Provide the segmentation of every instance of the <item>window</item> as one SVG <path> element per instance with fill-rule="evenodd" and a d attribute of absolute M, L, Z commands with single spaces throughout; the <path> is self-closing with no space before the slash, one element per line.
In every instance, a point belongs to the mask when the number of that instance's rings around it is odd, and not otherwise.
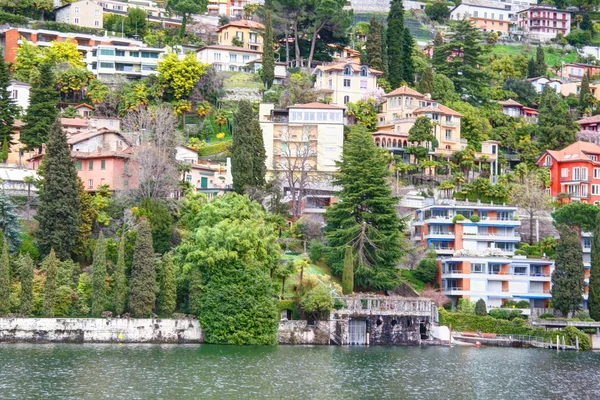
<path fill-rule="evenodd" d="M 114 63 L 110 63 L 102 62 L 100 64 L 100 68 L 104 68 L 113 69 L 114 67 Z"/>
<path fill-rule="evenodd" d="M 79 18 L 74 18 L 74 24 L 79 24 Z"/>
<path fill-rule="evenodd" d="M 236 36 L 239 40 L 243 41 L 243 32 L 238 32 L 240 31 L 236 32 Z"/>
<path fill-rule="evenodd" d="M 349 79 L 344 79 L 343 82 L 343 86 L 346 87 L 350 88 L 351 86 L 351 80 Z"/>
<path fill-rule="evenodd" d="M 361 80 L 360 83 L 360 89 L 364 90 L 368 89 L 367 88 L 368 83 L 367 80 Z"/>
<path fill-rule="evenodd" d="M 230 52 L 230 61 L 233 62 L 237 62 L 237 55 L 235 54 L 231 54 Z"/>
<path fill-rule="evenodd" d="M 225 32 L 224 37 L 225 40 L 228 40 L 229 37 L 228 32 Z"/>
<path fill-rule="evenodd" d="M 94 164 L 93 160 L 89 160 L 88 163 L 88 170 L 91 171 L 93 170 L 93 164 Z"/>
<path fill-rule="evenodd" d="M 445 138 L 447 141 L 451 141 L 452 139 L 452 131 L 448 129 L 446 129 L 445 134 Z"/>
<path fill-rule="evenodd" d="M 76 163 L 76 169 L 78 170 L 82 170 L 82 162 L 81 160 L 77 160 Z M 598 186 L 597 184 L 596 186 Z"/>
<path fill-rule="evenodd" d="M 593 177 L 596 179 L 600 179 L 600 168 L 593 168 Z"/>
<path fill-rule="evenodd" d="M 242 58 L 244 63 L 247 63 L 249 61 L 249 57 L 248 55 L 244 55 Z"/>
<path fill-rule="evenodd" d="M 116 50 L 115 53 L 116 56 L 123 57 L 125 56 L 125 51 L 121 50 Z"/>
<path fill-rule="evenodd" d="M 575 167 L 574 169 L 573 167 L 573 180 L 579 180 L 580 178 L 580 169 L 579 167 Z"/>
<path fill-rule="evenodd" d="M 213 56 L 214 61 L 220 61 L 221 59 L 221 54 L 219 53 L 214 53 Z"/>
<path fill-rule="evenodd" d="M 598 155 L 589 155 L 589 158 L 594 161 L 598 161 L 597 156 Z M 592 93 L 593 95 L 593 90 Z"/>
<path fill-rule="evenodd" d="M 344 96 L 344 104 L 347 104 L 349 101 L 349 96 L 345 95 L 347 96 Z"/>
<path fill-rule="evenodd" d="M 369 76 L 368 75 L 368 71 L 366 67 L 362 67 L 361 70 L 361 74 L 359 74 L 363 77 Z"/>
<path fill-rule="evenodd" d="M 485 273 L 485 264 L 481 263 L 475 263 L 471 264 L 471 273 Z"/>
<path fill-rule="evenodd" d="M 100 15 L 100 10 L 95 10 L 95 15 L 98 16 Z"/>
<path fill-rule="evenodd" d="M 113 56 L 115 55 L 115 51 L 112 49 L 108 49 L 102 48 L 104 49 L 100 49 L 100 54 L 102 55 Z"/>
<path fill-rule="evenodd" d="M 474 11 L 473 15 L 476 19 L 478 16 L 478 11 Z"/>
<path fill-rule="evenodd" d="M 100 22 L 96 20 L 94 23 L 96 27 L 99 27 L 100 26 Z"/>
<path fill-rule="evenodd" d="M 551 166 L 552 164 L 552 160 L 551 156 L 547 155 L 549 156 L 546 156 L 544 165 L 547 166 Z"/>
<path fill-rule="evenodd" d="M 352 70 L 350 66 L 346 66 L 344 69 L 344 75 L 347 75 L 348 76 L 352 74 Z"/>
<path fill-rule="evenodd" d="M 583 244 L 583 248 L 587 249 L 591 248 L 591 238 L 583 238 L 582 240 Z"/>
<path fill-rule="evenodd" d="M 328 82 L 328 86 L 331 90 L 333 87 L 333 83 L 332 79 L 329 79 Z"/>
<path fill-rule="evenodd" d="M 106 162 L 105 160 L 101 160 L 101 170 L 105 170 L 106 168 Z"/>
<path fill-rule="evenodd" d="M 569 176 L 569 169 L 567 168 L 562 168 L 561 171 L 561 177 L 566 178 L 570 177 Z"/>
<path fill-rule="evenodd" d="M 581 184 L 581 195 L 582 197 L 586 197 L 588 194 L 588 186 L 587 184 L 583 184 L 582 186 Z"/>
<path fill-rule="evenodd" d="M 93 179 L 89 179 L 89 188 L 93 188 Z"/>
<path fill-rule="evenodd" d="M 11 98 L 13 99 L 17 99 L 18 97 L 18 90 L 14 90 L 13 89 Z"/>
<path fill-rule="evenodd" d="M 600 195 L 600 185 L 596 184 L 592 184 L 594 185 L 591 185 L 591 194 L 594 195 Z"/>
<path fill-rule="evenodd" d="M 79 7 L 74 7 L 74 11 L 75 13 L 79 13 L 80 9 Z"/>
<path fill-rule="evenodd" d="M 581 170 L 581 180 L 586 181 L 588 180 L 588 168 L 584 167 L 582 167 Z"/>
<path fill-rule="evenodd" d="M 208 188 L 208 178 L 206 177 L 201 177 L 201 188 Z"/>

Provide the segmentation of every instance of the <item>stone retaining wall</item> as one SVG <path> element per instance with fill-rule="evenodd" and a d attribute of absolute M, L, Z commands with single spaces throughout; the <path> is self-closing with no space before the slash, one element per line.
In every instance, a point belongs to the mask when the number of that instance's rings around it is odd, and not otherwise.
<path fill-rule="evenodd" d="M 0 342 L 72 342 L 76 343 L 89 342 L 155 343 L 201 343 L 203 339 L 203 333 L 197 320 L 193 319 L 113 319 L 91 318 L 87 319 L 71 318 L 0 318 Z"/>
<path fill-rule="evenodd" d="M 313 325 L 308 325 L 306 320 L 281 320 L 279 324 L 278 340 L 279 344 L 316 344 L 329 345 L 330 335 L 329 321 L 318 321 Z"/>

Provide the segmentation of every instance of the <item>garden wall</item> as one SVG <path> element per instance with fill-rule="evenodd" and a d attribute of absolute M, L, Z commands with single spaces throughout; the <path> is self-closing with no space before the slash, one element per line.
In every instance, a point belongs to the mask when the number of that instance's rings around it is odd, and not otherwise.
<path fill-rule="evenodd" d="M 278 340 L 279 344 L 316 344 L 329 345 L 330 335 L 329 321 L 318 321 L 313 325 L 308 325 L 307 320 L 280 320 L 279 325 Z"/>
<path fill-rule="evenodd" d="M 92 342 L 150 343 L 201 343 L 203 339 L 203 333 L 197 320 L 193 319 L 131 319 L 121 318 L 115 319 L 93 318 L 86 319 L 68 318 L 0 318 L 0 342 L 69 342 L 73 343 Z"/>

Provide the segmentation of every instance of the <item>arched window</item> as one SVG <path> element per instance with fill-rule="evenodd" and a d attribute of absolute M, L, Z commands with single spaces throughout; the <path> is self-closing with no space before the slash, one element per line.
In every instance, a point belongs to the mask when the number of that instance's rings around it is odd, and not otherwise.
<path fill-rule="evenodd" d="M 364 77 L 368 76 L 368 72 L 367 67 L 364 67 L 364 65 L 361 69 L 361 74 L 359 74 L 363 77 Z"/>
<path fill-rule="evenodd" d="M 349 101 L 349 96 L 347 95 L 345 96 L 344 97 L 344 104 L 347 104 Z"/>
<path fill-rule="evenodd" d="M 350 66 L 346 66 L 344 69 L 344 75 L 352 75 L 352 70 Z"/>

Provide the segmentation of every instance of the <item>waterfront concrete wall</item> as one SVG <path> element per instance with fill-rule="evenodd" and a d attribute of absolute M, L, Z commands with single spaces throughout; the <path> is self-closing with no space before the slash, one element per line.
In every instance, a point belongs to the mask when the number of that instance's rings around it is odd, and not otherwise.
<path fill-rule="evenodd" d="M 279 325 L 278 340 L 279 344 L 315 344 L 328 345 L 330 342 L 330 321 L 317 321 L 312 325 L 308 325 L 307 320 L 280 320 Z"/>
<path fill-rule="evenodd" d="M 591 336 L 590 334 L 592 345 L 592 350 L 600 350 L 600 335 L 596 334 L 592 334 Z"/>
<path fill-rule="evenodd" d="M 91 342 L 152 343 L 201 343 L 203 339 L 203 333 L 197 320 L 193 319 L 128 319 L 124 318 L 114 319 L 92 318 L 87 319 L 69 318 L 0 318 L 0 341 L 7 342 L 72 342 L 76 343 Z"/>

